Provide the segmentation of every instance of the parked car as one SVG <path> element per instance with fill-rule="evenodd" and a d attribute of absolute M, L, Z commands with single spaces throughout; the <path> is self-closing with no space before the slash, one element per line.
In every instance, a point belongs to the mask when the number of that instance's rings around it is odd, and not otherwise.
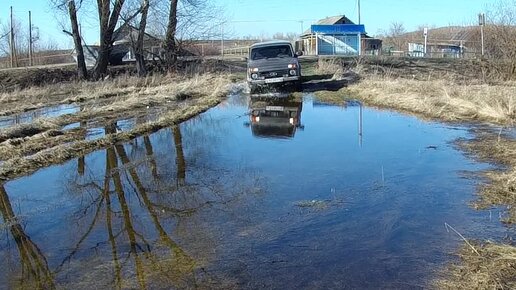
<path fill-rule="evenodd" d="M 303 52 L 295 53 L 291 43 L 287 41 L 272 41 L 254 44 L 250 47 L 247 62 L 248 73 L 247 74 L 247 80 L 252 92 L 260 87 L 272 84 L 293 84 L 299 87 L 301 80 L 301 67 L 298 58 Z"/>

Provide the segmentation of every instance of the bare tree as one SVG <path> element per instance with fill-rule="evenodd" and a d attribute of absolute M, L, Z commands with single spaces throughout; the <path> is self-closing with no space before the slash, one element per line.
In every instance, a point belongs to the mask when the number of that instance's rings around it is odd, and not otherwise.
<path fill-rule="evenodd" d="M 491 60 L 493 73 L 505 79 L 512 79 L 516 78 L 516 0 L 500 0 L 491 5 L 487 14 L 488 22 L 485 28 L 485 34 L 486 54 Z"/>
<path fill-rule="evenodd" d="M 166 63 L 169 68 L 175 63 L 177 59 L 176 46 L 177 18 L 177 12 L 178 4 L 179 0 L 170 0 L 170 7 L 168 21 L 167 30 L 164 42 L 165 58 Z"/>
<path fill-rule="evenodd" d="M 277 32 L 279 33 L 275 33 L 272 37 L 272 39 L 282 40 L 286 40 L 293 41 L 297 39 L 298 38 L 298 34 L 291 32 L 287 33 Z"/>
<path fill-rule="evenodd" d="M 145 57 L 146 53 L 144 43 L 145 39 L 148 15 L 150 3 L 149 0 L 129 0 L 126 4 L 125 8 L 120 17 L 123 23 L 122 27 L 126 27 L 128 34 L 124 37 L 128 37 L 130 42 L 131 48 L 135 52 L 136 68 L 139 76 L 145 76 L 147 73 L 145 62 Z M 138 16 L 140 17 L 138 21 Z"/>
<path fill-rule="evenodd" d="M 77 15 L 77 11 L 75 1 L 68 1 L 68 8 L 70 20 L 72 28 L 72 35 L 74 42 L 76 52 L 77 56 L 77 71 L 79 79 L 88 79 L 88 72 L 86 66 L 84 53 L 78 24 Z"/>
<path fill-rule="evenodd" d="M 214 4 L 214 1 L 206 0 L 152 0 L 149 13 L 148 32 L 156 36 L 162 36 L 165 40 L 163 43 L 163 50 L 167 59 L 167 49 L 170 54 L 168 58 L 174 62 L 178 55 L 183 51 L 192 47 L 197 40 L 209 40 L 221 37 L 224 20 L 224 12 L 222 8 Z M 171 34 L 174 34 L 175 41 L 172 41 Z M 174 48 L 170 49 L 172 45 Z"/>
<path fill-rule="evenodd" d="M 62 25 L 64 33 L 72 37 L 74 42 L 74 46 L 77 57 L 77 72 L 78 78 L 83 80 L 88 78 L 88 72 L 85 61 L 85 57 L 82 42 L 82 38 L 79 27 L 79 23 L 77 15 L 79 9 L 82 5 L 84 0 L 77 0 L 78 6 L 76 4 L 76 0 L 51 0 L 51 5 L 61 11 L 63 15 L 66 15 L 70 22 L 71 28 L 70 32 L 63 23 Z"/>
<path fill-rule="evenodd" d="M 137 71 L 139 76 L 145 76 L 147 73 L 145 62 L 144 41 L 145 32 L 146 28 L 149 8 L 149 0 L 142 0 L 141 14 L 140 24 L 139 26 L 138 37 L 136 45 L 135 54 Z"/>
<path fill-rule="evenodd" d="M 389 46 L 395 49 L 396 50 L 403 50 L 406 42 L 404 35 L 406 31 L 403 24 L 399 22 L 392 22 L 389 27 L 389 28 L 385 33 L 384 46 L 388 47 Z"/>
<path fill-rule="evenodd" d="M 28 28 L 23 25 L 17 18 L 13 18 L 13 27 L 14 39 L 15 51 L 17 55 L 23 55 L 28 53 Z M 0 54 L 5 55 L 11 55 L 10 44 L 10 35 L 11 31 L 10 28 L 10 24 L 6 22 L 0 26 Z"/>
<path fill-rule="evenodd" d="M 109 57 L 113 47 L 113 34 L 125 1 L 126 0 L 115 0 L 113 6 L 110 0 L 97 0 L 97 4 L 99 20 L 100 39 L 97 61 L 94 68 L 93 77 L 96 79 L 100 79 L 106 75 L 109 62 Z"/>

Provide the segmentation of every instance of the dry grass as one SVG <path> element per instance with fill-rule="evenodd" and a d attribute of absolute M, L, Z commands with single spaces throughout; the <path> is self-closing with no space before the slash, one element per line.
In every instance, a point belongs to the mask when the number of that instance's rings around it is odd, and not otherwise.
<path fill-rule="evenodd" d="M 449 266 L 443 274 L 446 277 L 439 280 L 435 283 L 436 288 L 443 289 L 516 289 L 516 247 L 505 245 L 499 245 L 488 243 L 484 245 L 476 245 L 475 248 L 479 254 L 476 253 L 467 246 L 463 247 L 459 255 L 462 263 Z"/>
<path fill-rule="evenodd" d="M 370 77 L 351 87 L 351 92 L 367 103 L 379 106 L 398 109 L 448 121 L 486 121 L 492 123 L 513 125 L 516 121 L 516 86 L 510 83 L 503 85 L 463 85 L 443 80 L 433 80 L 423 81 L 400 79 L 386 79 Z"/>
<path fill-rule="evenodd" d="M 460 146 L 481 160 L 504 165 L 506 167 L 506 171 L 492 170 L 485 173 L 489 182 L 481 187 L 479 193 L 479 200 L 474 203 L 474 206 L 479 209 L 485 209 L 494 206 L 507 206 L 507 214 L 503 221 L 509 224 L 516 224 L 516 140 L 507 139 L 494 133 L 479 133 L 476 139 L 460 142 Z"/>
<path fill-rule="evenodd" d="M 169 74 L 167 75 L 156 74 L 145 78 L 140 78 L 127 75 L 122 75 L 115 78 L 97 82 L 78 82 L 58 84 L 53 84 L 42 87 L 34 87 L 27 89 L 0 93 L 0 116 L 10 115 L 40 108 L 73 103 L 82 104 L 91 101 L 96 101 L 115 98 L 133 94 L 158 92 L 177 85 L 179 90 L 184 90 L 196 85 L 201 81 L 205 81 L 216 76 L 213 74 L 196 75 L 187 77 Z M 228 76 L 228 74 L 220 74 L 224 76 Z"/>
<path fill-rule="evenodd" d="M 339 100 L 351 98 L 360 100 L 368 105 L 399 110 L 416 114 L 425 117 L 448 121 L 483 121 L 496 124 L 512 125 L 516 123 L 516 86 L 511 83 L 500 85 L 462 85 L 443 80 L 420 81 L 416 80 L 380 78 L 374 77 L 366 77 L 358 83 L 336 92 L 322 91 L 315 94 L 319 98 Z"/>
<path fill-rule="evenodd" d="M 340 79 L 344 73 L 344 68 L 340 60 L 336 58 L 330 58 L 328 59 L 319 59 L 319 60 L 315 69 L 315 72 L 320 75 L 333 75 L 333 79 Z"/>
<path fill-rule="evenodd" d="M 20 138 L 28 136 L 32 136 L 48 130 L 55 129 L 59 127 L 51 122 L 44 119 L 40 119 L 32 123 L 23 124 L 14 126 L 9 128 L 0 130 L 0 143 L 15 138 Z"/>

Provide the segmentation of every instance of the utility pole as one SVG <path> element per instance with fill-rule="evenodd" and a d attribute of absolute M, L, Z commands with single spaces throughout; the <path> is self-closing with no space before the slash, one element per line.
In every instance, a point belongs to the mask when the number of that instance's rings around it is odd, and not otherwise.
<path fill-rule="evenodd" d="M 361 5 L 360 0 L 356 0 L 358 1 L 358 23 L 360 26 L 361 22 Z"/>
<path fill-rule="evenodd" d="M 224 58 L 224 23 L 222 23 L 221 26 L 221 57 Z"/>
<path fill-rule="evenodd" d="M 17 66 L 16 52 L 15 41 L 14 29 L 13 18 L 13 8 L 11 5 L 10 10 L 10 42 L 11 66 L 12 68 Z"/>
<path fill-rule="evenodd" d="M 483 58 L 485 54 L 484 37 L 484 27 L 486 23 L 485 22 L 485 13 L 480 13 L 479 16 L 479 23 L 481 31 L 481 54 Z"/>
<path fill-rule="evenodd" d="M 424 28 L 424 57 L 427 57 L 427 53 L 428 37 L 428 28 Z"/>
<path fill-rule="evenodd" d="M 29 66 L 33 66 L 33 45 L 32 28 L 31 11 L 29 11 Z"/>

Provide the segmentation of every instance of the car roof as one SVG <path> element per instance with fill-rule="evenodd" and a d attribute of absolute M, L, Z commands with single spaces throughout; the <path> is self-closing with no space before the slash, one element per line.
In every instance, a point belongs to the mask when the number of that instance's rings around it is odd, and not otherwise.
<path fill-rule="evenodd" d="M 251 48 L 259 47 L 263 47 L 277 45 L 291 45 L 291 42 L 283 40 L 275 40 L 273 41 L 268 41 L 264 42 L 256 43 L 252 45 L 251 44 Z"/>

